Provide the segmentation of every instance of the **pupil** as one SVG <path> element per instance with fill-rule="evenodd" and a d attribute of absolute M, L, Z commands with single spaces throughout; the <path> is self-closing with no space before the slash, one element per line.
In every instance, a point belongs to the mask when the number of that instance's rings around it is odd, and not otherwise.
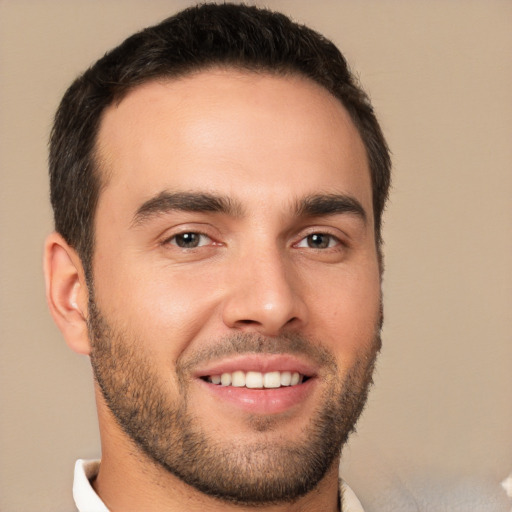
<path fill-rule="evenodd" d="M 329 241 L 329 237 L 323 234 L 314 234 L 308 236 L 308 245 L 313 248 L 324 248 L 328 247 Z"/>
<path fill-rule="evenodd" d="M 199 235 L 196 233 L 185 233 L 181 234 L 176 237 L 176 242 L 178 246 L 184 248 L 188 248 L 197 247 L 197 245 L 199 241 Z"/>

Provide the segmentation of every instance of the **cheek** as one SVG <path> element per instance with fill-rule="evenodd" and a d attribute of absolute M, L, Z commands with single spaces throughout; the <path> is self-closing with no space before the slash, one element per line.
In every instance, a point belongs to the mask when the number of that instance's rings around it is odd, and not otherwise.
<path fill-rule="evenodd" d="M 129 331 L 134 338 L 142 340 L 147 348 L 164 359 L 166 364 L 174 362 L 186 347 L 205 327 L 215 315 L 216 295 L 219 289 L 215 273 L 195 272 L 188 269 L 181 271 L 171 270 L 166 265 L 158 264 L 147 267 L 127 262 L 123 264 L 119 263 L 115 268 L 97 265 L 95 293 L 98 306 L 108 320 L 124 330 Z"/>
<path fill-rule="evenodd" d="M 342 365 L 350 365 L 363 352 L 369 350 L 375 340 L 380 320 L 381 297 L 379 273 L 377 269 L 357 272 L 340 272 L 329 280 L 329 287 L 322 293 L 316 292 L 316 297 L 311 302 L 311 325 L 312 333 L 316 336 L 320 335 L 329 346 Z"/>

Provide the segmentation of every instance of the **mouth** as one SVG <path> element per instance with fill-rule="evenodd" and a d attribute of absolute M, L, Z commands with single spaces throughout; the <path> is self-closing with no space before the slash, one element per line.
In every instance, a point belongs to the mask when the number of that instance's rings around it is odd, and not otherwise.
<path fill-rule="evenodd" d="M 295 371 L 275 371 L 265 372 L 236 370 L 232 372 L 225 372 L 220 374 L 203 376 L 201 379 L 212 384 L 222 386 L 228 386 L 240 388 L 255 389 L 275 389 L 283 387 L 295 386 L 306 382 L 310 377 Z"/>
<path fill-rule="evenodd" d="M 214 398 L 215 403 L 258 414 L 278 414 L 307 404 L 311 399 L 318 385 L 317 370 L 316 366 L 295 356 L 280 354 L 249 354 L 208 363 L 208 366 L 196 370 L 195 376 L 203 391 Z"/>

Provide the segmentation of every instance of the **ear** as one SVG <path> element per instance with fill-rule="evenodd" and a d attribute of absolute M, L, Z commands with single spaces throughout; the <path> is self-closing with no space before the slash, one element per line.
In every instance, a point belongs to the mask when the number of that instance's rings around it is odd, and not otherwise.
<path fill-rule="evenodd" d="M 64 336 L 67 343 L 71 349 L 78 353 L 86 355 L 90 355 L 90 344 L 87 327 L 87 319 L 88 291 L 85 281 L 85 277 L 80 258 L 74 249 L 68 245 L 61 235 L 54 232 L 48 236 L 45 243 L 44 260 L 44 270 L 46 286 L 46 298 L 52 317 Z"/>

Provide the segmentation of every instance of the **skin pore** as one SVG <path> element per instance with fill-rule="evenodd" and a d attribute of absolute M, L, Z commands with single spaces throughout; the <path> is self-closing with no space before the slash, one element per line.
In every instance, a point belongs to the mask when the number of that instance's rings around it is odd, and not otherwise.
<path fill-rule="evenodd" d="M 370 176 L 364 147 L 356 129 L 340 102 L 319 86 L 304 78 L 219 69 L 200 72 L 175 80 L 149 82 L 135 89 L 105 112 L 97 141 L 100 167 L 107 178 L 99 198 L 95 220 L 94 282 L 78 288 L 87 328 L 84 335 L 95 374 L 103 461 L 94 487 L 111 511 L 245 510 L 249 507 L 267 511 L 337 511 L 339 452 L 363 407 L 380 343 L 380 274 L 374 232 Z M 237 373 L 299 373 L 301 384 L 267 389 L 217 385 L 211 377 Z"/>

